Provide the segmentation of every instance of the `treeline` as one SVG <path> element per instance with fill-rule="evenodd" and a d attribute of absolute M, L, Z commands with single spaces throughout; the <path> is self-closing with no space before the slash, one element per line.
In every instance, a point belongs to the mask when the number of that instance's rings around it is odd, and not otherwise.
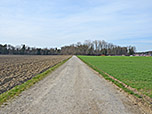
<path fill-rule="evenodd" d="M 47 49 L 49 48 L 39 48 L 31 47 L 24 45 L 13 47 L 15 46 L 5 44 L 5 45 L 0 44 L 0 54 L 20 55 L 133 55 L 135 52 L 135 47 L 131 46 L 123 47 L 115 45 L 114 45 L 111 43 L 105 42 L 104 40 L 102 41 L 99 40 L 91 41 L 88 40 L 83 43 L 79 42 L 77 44 L 73 44 L 69 46 L 65 46 L 60 48 L 62 49 L 53 48 Z"/>

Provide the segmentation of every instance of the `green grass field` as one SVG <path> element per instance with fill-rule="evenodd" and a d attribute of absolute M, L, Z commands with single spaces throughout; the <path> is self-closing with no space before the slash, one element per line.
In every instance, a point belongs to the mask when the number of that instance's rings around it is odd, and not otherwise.
<path fill-rule="evenodd" d="M 144 94 L 152 98 L 152 57 L 137 57 L 115 56 L 103 56 L 105 57 L 99 56 L 77 56 L 80 58 L 87 63 L 88 63 L 100 69 L 109 74 L 117 79 L 130 86 L 133 88 L 135 88 L 143 94 Z"/>

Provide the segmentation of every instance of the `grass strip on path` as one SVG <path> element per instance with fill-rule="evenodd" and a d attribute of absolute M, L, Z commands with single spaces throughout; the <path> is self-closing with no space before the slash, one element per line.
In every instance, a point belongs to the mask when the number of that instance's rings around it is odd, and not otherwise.
<path fill-rule="evenodd" d="M 93 69 L 101 74 L 105 79 L 110 81 L 114 83 L 116 85 L 121 88 L 126 92 L 135 96 L 139 98 L 141 98 L 143 97 L 135 93 L 131 90 L 130 90 L 127 88 L 121 83 L 120 83 L 117 81 L 111 78 L 104 72 L 95 66 L 89 63 L 84 60 L 79 56 L 77 56 L 77 57 L 89 66 Z"/>
<path fill-rule="evenodd" d="M 59 63 L 47 70 L 35 76 L 31 79 L 27 81 L 20 85 L 15 86 L 15 87 L 8 91 L 1 94 L 0 95 L 0 105 L 1 105 L 8 100 L 13 98 L 18 95 L 23 91 L 29 88 L 33 85 L 47 76 L 49 75 L 47 74 L 49 74 L 57 68 L 63 64 L 71 58 L 69 58 Z"/>
<path fill-rule="evenodd" d="M 134 91 L 134 89 L 129 86 L 126 86 L 126 84 L 112 76 L 102 70 L 88 61 L 83 58 L 85 56 L 76 56 L 85 63 L 94 70 L 96 71 L 104 77 L 105 79 L 110 81 L 123 90 L 127 93 L 131 95 L 131 97 L 130 95 L 131 99 L 135 100 L 133 101 L 135 102 L 147 112 L 149 113 L 150 112 L 151 114 L 152 110 L 152 99 L 150 97 L 143 95 L 143 94 L 136 91 Z M 98 64 L 100 64 L 99 62 Z"/>

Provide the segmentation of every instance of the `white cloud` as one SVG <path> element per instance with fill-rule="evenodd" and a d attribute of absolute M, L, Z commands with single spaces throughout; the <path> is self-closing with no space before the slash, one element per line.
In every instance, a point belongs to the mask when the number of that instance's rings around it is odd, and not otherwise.
<path fill-rule="evenodd" d="M 89 39 L 98 39 L 110 41 L 119 40 L 129 38 L 127 39 L 132 39 L 140 37 L 147 37 L 152 36 L 152 26 L 151 22 L 152 22 L 151 10 L 152 2 L 149 0 L 143 0 L 139 1 L 135 0 L 134 1 L 130 0 L 111 0 L 110 2 L 105 0 L 102 1 L 98 0 L 94 1 L 94 0 L 77 1 L 63 0 L 54 1 L 50 2 L 49 0 L 42 1 L 42 0 L 35 1 L 25 0 L 24 2 L 21 0 L 14 0 L 13 2 L 10 0 L 0 1 L 0 33 L 0 42 L 6 42 L 17 44 L 23 43 L 24 42 L 32 45 L 49 46 L 53 46 L 57 45 L 59 47 L 60 45 L 77 42 L 78 41 L 82 41 Z"/>

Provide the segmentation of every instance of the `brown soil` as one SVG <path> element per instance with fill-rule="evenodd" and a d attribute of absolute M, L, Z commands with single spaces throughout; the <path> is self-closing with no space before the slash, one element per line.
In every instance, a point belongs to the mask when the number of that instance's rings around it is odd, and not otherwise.
<path fill-rule="evenodd" d="M 94 72 L 85 64 L 81 61 L 75 56 L 72 57 L 72 58 L 49 75 L 45 78 L 37 83 L 33 86 L 27 90 L 23 92 L 18 96 L 15 97 L 15 99 L 11 100 L 6 103 L 1 107 L 0 108 L 0 114 L 145 114 L 147 113 L 143 110 L 130 99 L 123 93 L 110 83 L 107 81 L 102 77 L 100 77 Z"/>
<path fill-rule="evenodd" d="M 58 63 L 68 58 L 70 56 L 30 56 L 10 55 L 1 55 L 0 58 L 0 94 L 7 91 L 8 90 L 12 88 L 17 85 L 19 85 L 30 79 L 36 75 L 44 71 Z"/>

